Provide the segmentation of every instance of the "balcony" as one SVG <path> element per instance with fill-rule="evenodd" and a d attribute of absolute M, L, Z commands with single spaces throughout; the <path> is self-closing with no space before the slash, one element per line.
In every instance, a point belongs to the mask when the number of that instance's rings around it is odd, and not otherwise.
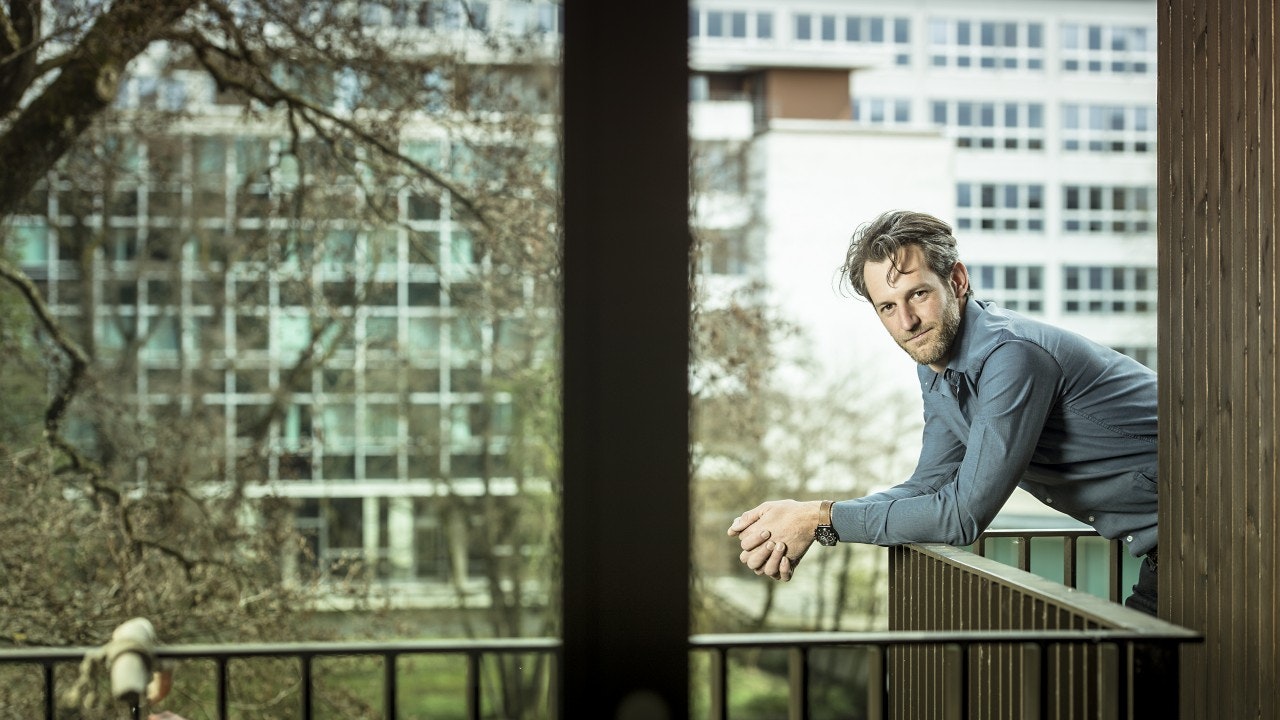
<path fill-rule="evenodd" d="M 1063 585 L 963 549 L 940 545 L 916 545 L 890 548 L 890 631 L 866 633 L 776 633 L 691 636 L 689 653 L 706 658 L 707 675 L 693 678 L 692 686 L 708 718 L 730 718 L 731 661 L 738 653 L 774 651 L 786 654 L 787 715 L 794 720 L 811 717 L 816 680 L 837 655 L 853 660 L 839 666 L 860 668 L 858 676 L 827 678 L 860 688 L 866 707 L 840 709 L 857 718 L 1124 718 L 1177 716 L 1177 695 L 1167 690 L 1178 682 L 1180 649 L 1201 640 L 1197 633 L 1117 605 L 1121 584 L 1119 543 L 1109 544 L 1110 599 L 1076 590 L 1080 540 L 1093 534 L 1084 530 L 1000 530 L 985 535 L 975 548 L 982 552 L 993 537 L 1015 538 L 1023 550 L 1018 562 L 1029 567 L 1032 542 L 1063 544 Z M 462 690 L 442 699 L 456 715 L 471 719 L 509 717 L 497 706 L 485 667 L 515 659 L 520 666 L 546 663 L 545 681 L 519 702 L 525 717 L 559 717 L 560 640 L 549 638 L 487 640 L 165 646 L 154 650 L 155 660 L 176 665 L 175 680 L 185 698 L 173 707 L 188 717 L 241 717 L 245 700 L 238 696 L 237 680 L 275 676 L 273 716 L 308 718 L 332 715 L 332 708 L 319 699 L 336 676 L 333 664 L 360 658 L 365 691 L 358 703 L 362 717 L 408 717 L 407 698 L 419 699 L 421 658 L 450 658 L 463 666 Z M 30 687 L 29 706 L 16 709 L 25 717 L 59 718 L 59 699 L 75 683 L 76 669 L 92 648 L 30 649 L 0 651 L 0 676 L 7 687 Z M 119 717 L 142 717 L 144 708 L 126 698 L 119 707 Z"/>

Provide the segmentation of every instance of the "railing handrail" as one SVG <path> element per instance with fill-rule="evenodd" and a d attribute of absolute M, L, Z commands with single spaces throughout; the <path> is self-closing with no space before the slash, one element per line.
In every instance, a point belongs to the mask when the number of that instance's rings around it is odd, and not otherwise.
<path fill-rule="evenodd" d="M 163 645 L 156 648 L 155 657 L 168 659 L 219 658 L 351 656 L 374 655 L 452 654 L 552 652 L 561 650 L 562 642 L 559 638 L 540 637 L 536 638 L 496 638 L 404 641 L 310 642 L 196 644 Z M 30 647 L 0 648 L 0 663 L 43 663 L 79 662 L 87 653 L 100 649 L 95 647 Z"/>
<path fill-rule="evenodd" d="M 897 631 L 867 631 L 699 634 L 690 636 L 690 647 L 694 649 L 730 649 L 739 647 L 800 648 L 843 646 L 869 646 L 888 647 L 897 645 L 1000 644 L 1034 643 L 1039 644 L 1153 642 L 1202 642 L 1204 637 L 1192 630 L 1167 623 L 1167 630 L 1101 629 L 1049 630 Z"/>
<path fill-rule="evenodd" d="M 1086 526 L 1061 528 L 1050 527 L 1042 528 L 989 528 L 983 531 L 980 535 L 986 538 L 998 537 L 1005 538 L 1011 537 L 1018 538 L 1065 537 L 1079 538 L 1084 537 L 1102 537 L 1095 529 Z"/>
<path fill-rule="evenodd" d="M 1142 632 L 1172 632 L 1180 626 L 1082 591 L 957 547 L 940 544 L 915 544 L 915 550 L 939 561 L 1034 597 L 1038 597 L 1057 607 L 1069 607 L 1080 617 L 1112 629 L 1127 629 Z"/>

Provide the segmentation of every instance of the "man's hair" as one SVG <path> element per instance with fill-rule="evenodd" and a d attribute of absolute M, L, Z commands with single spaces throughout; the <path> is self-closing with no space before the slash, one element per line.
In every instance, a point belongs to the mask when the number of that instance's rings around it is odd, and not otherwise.
<path fill-rule="evenodd" d="M 951 233 L 951 227 L 940 219 L 924 213 L 898 210 L 886 212 L 874 220 L 859 227 L 852 237 L 844 263 L 840 268 L 840 279 L 859 295 L 870 301 L 864 271 L 867 262 L 881 262 L 888 260 L 890 264 L 889 277 L 901 273 L 896 263 L 900 252 L 910 245 L 916 245 L 921 249 L 928 267 L 943 280 L 948 279 L 959 257 L 956 240 Z"/>

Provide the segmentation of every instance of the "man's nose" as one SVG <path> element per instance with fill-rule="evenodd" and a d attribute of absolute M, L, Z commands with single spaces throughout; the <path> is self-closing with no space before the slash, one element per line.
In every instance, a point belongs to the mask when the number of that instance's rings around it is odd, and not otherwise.
<path fill-rule="evenodd" d="M 899 306 L 897 313 L 897 319 L 900 325 L 903 330 L 913 330 L 919 323 L 919 317 L 905 304 Z"/>

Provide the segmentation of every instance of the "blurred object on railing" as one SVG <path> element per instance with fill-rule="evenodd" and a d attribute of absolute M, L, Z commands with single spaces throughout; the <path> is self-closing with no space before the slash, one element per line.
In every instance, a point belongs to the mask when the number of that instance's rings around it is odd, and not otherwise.
<path fill-rule="evenodd" d="M 919 545 L 890 548 L 890 632 L 1017 631 L 1025 634 L 1026 644 L 972 644 L 968 646 L 895 648 L 889 652 L 890 696 L 896 701 L 891 717 L 912 719 L 937 717 L 1028 718 L 1095 718 L 1176 717 L 1177 694 L 1168 691 L 1178 683 L 1179 647 L 1202 639 L 1192 631 L 949 545 Z M 1079 641 L 1058 643 L 1051 647 L 1036 641 L 1037 633 L 1076 630 Z M 1090 632 L 1128 632 L 1130 641 L 1120 645 L 1096 642 Z"/>
<path fill-rule="evenodd" d="M 151 703 L 159 702 L 168 694 L 171 683 L 170 671 L 158 664 L 155 655 L 158 643 L 154 626 L 146 618 L 134 618 L 123 623 L 113 631 L 110 641 L 102 647 L 86 651 L 81 662 L 77 680 L 64 696 L 64 704 L 71 708 L 91 708 L 97 704 L 97 687 L 100 673 L 105 670 L 109 677 L 111 697 L 118 702 L 127 704 L 136 718 L 144 698 Z"/>

